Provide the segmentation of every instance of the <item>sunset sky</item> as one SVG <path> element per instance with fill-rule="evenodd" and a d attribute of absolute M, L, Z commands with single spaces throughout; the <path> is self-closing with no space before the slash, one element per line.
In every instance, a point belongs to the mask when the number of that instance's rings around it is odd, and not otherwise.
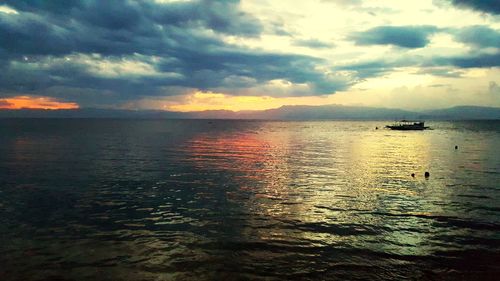
<path fill-rule="evenodd" d="M 500 2 L 496 0 L 431 0 L 411 1 L 389 0 L 311 0 L 307 1 L 263 0 L 191 0 L 157 0 L 117 1 L 83 0 L 53 1 L 5 0 L 0 3 L 0 108 L 90 108 L 158 109 L 184 111 L 215 109 L 242 110 L 275 108 L 284 105 L 312 105 L 335 104 L 372 106 L 420 110 L 465 105 L 500 106 Z"/>

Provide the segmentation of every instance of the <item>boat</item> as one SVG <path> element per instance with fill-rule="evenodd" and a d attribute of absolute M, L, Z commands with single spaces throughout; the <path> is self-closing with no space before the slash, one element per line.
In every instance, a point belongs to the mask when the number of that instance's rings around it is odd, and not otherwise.
<path fill-rule="evenodd" d="M 388 128 L 392 130 L 423 130 L 428 129 L 430 128 L 424 125 L 425 122 L 423 121 L 403 120 L 395 122 L 393 125 L 387 125 L 386 128 Z"/>

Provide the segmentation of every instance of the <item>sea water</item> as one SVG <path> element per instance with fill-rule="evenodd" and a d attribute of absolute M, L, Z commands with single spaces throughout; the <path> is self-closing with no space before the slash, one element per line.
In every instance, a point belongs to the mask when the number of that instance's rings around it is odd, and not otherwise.
<path fill-rule="evenodd" d="M 383 128 L 385 121 L 316 121 L 308 122 L 188 120 L 24 119 L 0 119 L 0 280 L 367 280 L 418 280 L 495 279 L 500 270 L 500 121 L 448 122 L 427 122 L 434 130 L 418 131 L 392 131 Z"/>

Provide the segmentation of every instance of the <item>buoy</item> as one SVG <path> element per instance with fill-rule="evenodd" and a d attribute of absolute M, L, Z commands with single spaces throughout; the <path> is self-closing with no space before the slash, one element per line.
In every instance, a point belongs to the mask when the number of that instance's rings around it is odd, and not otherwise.
<path fill-rule="evenodd" d="M 458 146 L 456 144 L 455 149 L 458 149 Z"/>
<path fill-rule="evenodd" d="M 431 175 L 430 174 L 429 172 L 425 172 L 424 176 L 427 178 Z"/>
<path fill-rule="evenodd" d="M 415 177 L 415 174 L 413 173 L 410 175 L 413 177 Z"/>
<path fill-rule="evenodd" d="M 377 127 L 374 129 L 378 130 L 378 127 Z"/>

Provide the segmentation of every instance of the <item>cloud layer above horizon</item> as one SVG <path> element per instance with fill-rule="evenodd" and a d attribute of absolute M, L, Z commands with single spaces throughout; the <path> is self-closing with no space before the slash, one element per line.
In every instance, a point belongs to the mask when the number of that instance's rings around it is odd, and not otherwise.
<path fill-rule="evenodd" d="M 500 106 L 500 93 L 491 89 L 491 83 L 500 84 L 500 12 L 497 1 L 431 0 L 408 3 L 393 0 L 369 1 L 315 0 L 291 4 L 287 1 L 276 0 L 240 1 L 236 0 L 113 0 L 107 1 L 87 0 L 50 1 L 6 0 L 0 4 L 0 100 L 20 96 L 40 97 L 78 104 L 83 107 L 128 108 L 175 108 L 184 104 L 200 102 L 210 103 L 208 97 L 227 97 L 228 102 L 243 101 L 231 97 L 265 97 L 300 104 L 338 103 L 396 107 L 412 107 L 410 101 L 421 102 L 414 107 L 426 108 L 460 104 L 470 104 Z M 397 102 L 400 98 L 408 99 L 405 103 Z"/>

